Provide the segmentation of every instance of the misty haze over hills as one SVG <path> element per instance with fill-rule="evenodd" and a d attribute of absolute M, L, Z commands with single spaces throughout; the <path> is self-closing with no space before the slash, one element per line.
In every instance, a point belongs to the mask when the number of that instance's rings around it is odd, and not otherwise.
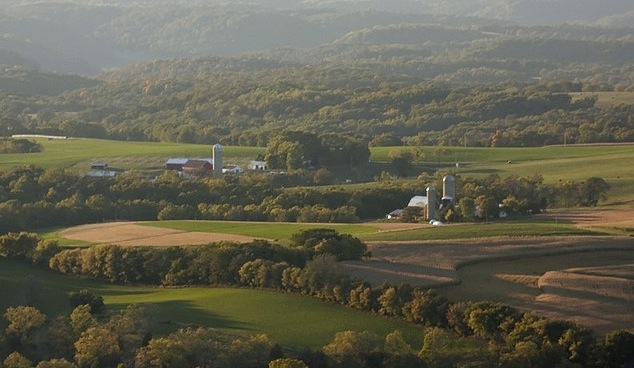
<path fill-rule="evenodd" d="M 330 51 L 344 44 L 389 46 L 394 44 L 425 45 L 435 51 L 493 37 L 526 36 L 583 40 L 633 41 L 634 37 L 634 4 L 631 0 L 511 0 L 415 0 L 390 2 L 382 0 L 353 1 L 341 0 L 263 0 L 247 2 L 207 1 L 30 1 L 0 0 L 0 64 L 73 74 L 94 75 L 106 68 L 123 66 L 145 61 L 195 56 L 228 56 L 282 49 L 312 50 L 306 55 L 315 56 L 315 47 Z"/>

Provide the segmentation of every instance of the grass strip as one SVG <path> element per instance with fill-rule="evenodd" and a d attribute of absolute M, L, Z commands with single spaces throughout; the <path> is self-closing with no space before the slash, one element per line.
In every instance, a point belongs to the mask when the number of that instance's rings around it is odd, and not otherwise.
<path fill-rule="evenodd" d="M 369 234 L 363 234 L 360 238 L 366 241 L 404 241 L 427 240 L 440 240 L 459 239 L 480 238 L 504 236 L 568 236 L 591 235 L 603 235 L 604 233 L 593 230 L 576 228 L 573 224 L 558 222 L 518 221 L 501 221 L 497 222 L 453 224 L 442 226 L 427 227 L 418 229 Z"/>

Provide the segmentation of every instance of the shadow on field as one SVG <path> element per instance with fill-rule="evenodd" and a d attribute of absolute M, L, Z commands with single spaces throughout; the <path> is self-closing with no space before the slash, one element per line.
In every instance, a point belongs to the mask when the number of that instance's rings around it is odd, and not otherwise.
<path fill-rule="evenodd" d="M 370 260 L 368 261 L 357 261 L 345 262 L 342 266 L 348 273 L 365 281 L 369 282 L 372 286 L 377 287 L 386 282 L 393 285 L 398 285 L 402 283 L 407 283 L 414 286 L 423 287 L 435 287 L 453 285 L 459 282 L 457 273 L 453 270 L 437 268 L 428 266 L 409 264 L 379 260 Z"/>
<path fill-rule="evenodd" d="M 143 303 L 142 305 L 149 309 L 150 314 L 154 316 L 156 325 L 156 329 L 160 332 L 171 332 L 179 328 L 192 327 L 207 327 L 220 329 L 239 330 L 250 330 L 252 326 L 248 324 L 214 313 L 207 309 L 202 308 L 187 300 L 174 300 L 152 303 Z M 125 304 L 108 303 L 106 308 L 114 310 L 123 310 L 129 305 Z"/>

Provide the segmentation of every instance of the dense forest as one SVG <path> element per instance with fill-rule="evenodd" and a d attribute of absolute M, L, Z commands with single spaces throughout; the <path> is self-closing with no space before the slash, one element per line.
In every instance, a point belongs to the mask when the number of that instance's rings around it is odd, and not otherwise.
<path fill-rule="evenodd" d="M 584 91 L 591 87 L 583 83 L 518 84 L 510 83 L 479 86 L 452 86 L 446 83 L 427 82 L 414 78 L 379 73 L 371 69 L 327 66 L 303 67 L 277 63 L 264 68 L 258 59 L 242 60 L 203 59 L 151 63 L 110 77 L 96 86 L 69 91 L 55 96 L 26 96 L 0 92 L 0 135 L 30 133 L 126 140 L 142 140 L 254 146 L 267 146 L 270 138 L 281 130 L 302 130 L 315 133 L 334 132 L 368 142 L 377 135 L 390 134 L 397 138 L 397 143 L 415 145 L 506 146 L 537 146 L 562 143 L 565 135 L 569 143 L 625 142 L 634 140 L 633 105 L 622 105 L 607 109 L 595 107 L 595 98 L 573 99 L 567 92 Z M 259 65 L 235 73 L 226 69 L 251 63 Z M 128 73 L 137 74 L 138 78 L 127 78 Z"/>

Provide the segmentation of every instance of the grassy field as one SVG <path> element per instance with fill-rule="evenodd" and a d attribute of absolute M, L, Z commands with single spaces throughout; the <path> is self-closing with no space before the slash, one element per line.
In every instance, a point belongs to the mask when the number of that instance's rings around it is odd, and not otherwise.
<path fill-rule="evenodd" d="M 284 345 L 319 347 L 332 340 L 336 332 L 349 329 L 373 331 L 382 335 L 394 329 L 402 329 L 414 347 L 420 346 L 421 330 L 395 321 L 324 303 L 300 296 L 245 289 L 209 288 L 176 288 L 126 287 L 69 278 L 0 259 L 0 308 L 31 300 L 49 315 L 67 311 L 65 294 L 70 291 L 87 288 L 103 296 L 109 308 L 122 308 L 127 304 L 146 303 L 157 305 L 157 318 L 163 331 L 191 324 L 207 325 L 249 334 L 265 332 L 275 341 Z M 615 316 L 608 326 L 633 325 L 631 311 L 622 310 L 627 303 L 610 304 L 605 300 L 572 300 L 569 295 L 543 295 L 531 285 L 545 272 L 570 267 L 610 267 L 634 262 L 630 253 L 596 254 L 587 253 L 545 257 L 521 257 L 516 260 L 477 263 L 459 268 L 460 285 L 443 289 L 442 293 L 454 300 L 497 300 L 558 317 L 567 317 L 582 309 L 590 313 L 577 319 L 595 326 L 602 319 L 598 314 L 607 312 Z M 612 187 L 607 205 L 633 206 L 634 166 L 628 164 L 634 160 L 634 145 L 589 145 L 585 146 L 556 146 L 536 148 L 486 148 L 452 147 L 432 167 L 455 169 L 460 176 L 482 176 L 491 174 L 524 176 L 536 173 L 543 175 L 546 183 L 555 183 L 560 180 L 582 181 L 592 176 L 603 177 Z M 476 242 L 486 249 L 491 248 L 487 238 L 511 235 L 515 238 L 550 235 L 560 236 L 601 234 L 600 230 L 582 229 L 567 221 L 524 219 L 520 221 L 507 221 L 434 227 L 422 225 L 418 228 L 387 232 L 381 224 L 334 225 L 330 224 L 275 224 L 199 221 L 169 221 L 142 224 L 192 232 L 214 232 L 284 240 L 300 230 L 315 227 L 336 228 L 339 232 L 355 235 L 366 241 L 396 241 L 465 239 L 471 249 Z M 38 154 L 0 155 L 0 167 L 34 164 L 45 167 L 60 167 L 85 170 L 91 161 L 106 160 L 113 169 L 160 170 L 168 157 L 209 157 L 211 147 L 207 145 L 123 142 L 82 139 L 66 140 L 41 140 L 46 151 Z M 447 253 L 446 245 L 439 241 L 433 253 L 425 253 L 422 247 L 410 255 L 389 253 L 395 248 L 386 247 L 384 255 L 374 252 L 387 262 L 421 268 L 420 262 L 426 262 L 428 268 L 438 268 L 438 277 L 446 277 L 447 269 L 438 266 L 464 256 L 463 250 L 453 256 Z M 225 147 L 226 161 L 248 160 L 263 152 L 263 148 Z M 390 147 L 372 149 L 372 162 L 386 162 Z M 431 260 L 436 253 L 448 259 Z M 46 236 L 55 237 L 58 230 L 54 229 Z M 427 147 L 426 151 L 431 153 L 437 148 Z"/>
<path fill-rule="evenodd" d="M 108 309 L 117 310 L 131 304 L 149 304 L 156 307 L 156 318 L 159 323 L 159 332 L 165 333 L 180 327 L 198 325 L 220 328 L 247 335 L 265 333 L 276 342 L 287 346 L 319 348 L 332 340 L 336 332 L 346 330 L 371 331 L 383 336 L 396 329 L 401 330 L 415 347 L 421 347 L 422 329 L 393 320 L 322 302 L 314 299 L 296 295 L 249 289 L 188 287 L 184 288 L 161 288 L 113 285 L 77 279 L 15 263 L 0 258 L 0 312 L 11 306 L 33 300 L 35 306 L 50 316 L 69 312 L 66 293 L 83 289 L 88 289 L 103 297 Z"/>
<path fill-rule="evenodd" d="M 147 226 L 151 226 L 174 229 L 192 232 L 191 231 L 217 233 L 223 233 L 248 236 L 285 241 L 290 239 L 292 235 L 303 230 L 318 228 L 329 228 L 334 229 L 343 234 L 350 234 L 356 236 L 361 236 L 364 234 L 376 233 L 379 229 L 371 224 L 364 225 L 346 224 L 323 224 L 279 223 L 244 222 L 224 221 L 184 221 L 176 220 L 174 221 L 142 222 L 138 223 Z"/>
<path fill-rule="evenodd" d="M 4 167 L 27 165 L 32 164 L 47 168 L 53 167 L 74 168 L 81 170 L 88 170 L 90 162 L 97 161 L 104 161 L 108 163 L 110 168 L 125 170 L 133 169 L 140 170 L 147 170 L 162 169 L 167 159 L 177 157 L 208 158 L 212 156 L 211 145 L 155 142 L 130 142 L 79 138 L 50 140 L 38 138 L 33 140 L 39 142 L 44 148 L 43 152 L 26 154 L 6 154 L 0 155 L 0 163 Z M 265 153 L 265 148 L 259 147 L 244 147 L 224 146 L 223 157 L 245 163 L 256 157 L 258 153 Z"/>
<path fill-rule="evenodd" d="M 464 176 L 481 177 L 492 174 L 503 176 L 513 175 L 524 176 L 535 174 L 542 175 L 546 184 L 554 184 L 560 181 L 570 180 L 580 182 L 592 176 L 602 177 L 612 187 L 608 195 L 608 204 L 618 204 L 627 203 L 631 206 L 634 199 L 634 166 L 626 163 L 634 161 L 634 144 L 622 145 L 578 145 L 520 148 L 485 148 L 463 147 L 448 147 L 449 153 L 441 157 L 442 162 L 446 163 L 445 167 L 454 170 L 459 175 Z M 372 160 L 380 162 L 387 161 L 389 152 L 396 149 L 413 150 L 413 147 L 378 147 L 372 149 Z M 439 148 L 430 147 L 423 149 L 430 153 Z M 459 167 L 455 168 L 455 163 L 459 163 Z M 436 167 L 440 164 L 431 162 Z"/>
<path fill-rule="evenodd" d="M 419 164 L 420 170 L 452 169 L 459 175 L 480 177 L 491 174 L 524 176 L 534 174 L 541 174 L 548 185 L 564 180 L 582 181 L 592 176 L 601 177 L 611 185 L 608 205 L 632 204 L 634 197 L 631 189 L 634 185 L 634 165 L 626 164 L 634 161 L 634 144 L 617 145 L 576 145 L 521 148 L 443 147 L 422 147 L 429 160 Z M 0 154 L 0 168 L 32 164 L 47 168 L 54 167 L 69 168 L 82 171 L 88 169 L 91 161 L 106 161 L 113 170 L 160 171 L 168 157 L 211 157 L 211 145 L 149 142 L 129 142 L 89 139 L 77 139 L 57 140 L 35 139 L 44 146 L 44 152 L 28 154 Z M 264 147 L 241 147 L 227 146 L 224 150 L 225 161 L 246 166 L 249 160 L 266 151 Z M 371 149 L 372 164 L 390 169 L 386 164 L 389 153 L 394 150 L 413 150 L 415 147 L 375 147 Z"/>
<path fill-rule="evenodd" d="M 531 236 L 559 236 L 582 235 L 596 235 L 601 234 L 596 231 L 577 228 L 574 224 L 550 221 L 525 220 L 521 221 L 501 221 L 482 223 L 469 223 L 430 227 L 392 232 L 386 232 L 360 235 L 360 238 L 366 241 L 403 241 L 426 240 L 436 240 L 459 239 L 480 238 L 504 236 L 522 237 Z"/>
<path fill-rule="evenodd" d="M 528 220 L 517 221 L 503 221 L 483 223 L 472 223 L 438 227 L 424 227 L 394 231 L 380 231 L 381 224 L 366 223 L 362 225 L 329 224 L 258 223 L 223 221 L 169 221 L 145 222 L 139 223 L 145 226 L 152 226 L 169 228 L 187 231 L 213 232 L 260 237 L 270 239 L 286 240 L 290 239 L 291 235 L 300 231 L 317 227 L 334 229 L 341 233 L 353 235 L 365 241 L 399 241 L 422 240 L 434 240 L 512 236 L 597 235 L 603 234 L 598 231 L 577 228 L 574 224 L 549 220 Z"/>
<path fill-rule="evenodd" d="M 634 92 L 576 92 L 574 93 L 569 93 L 574 101 L 590 97 L 596 97 L 597 99 L 595 106 L 601 108 L 610 108 L 621 105 L 630 105 L 634 104 Z"/>
<path fill-rule="evenodd" d="M 469 223 L 453 224 L 442 226 L 429 226 L 422 224 L 403 224 L 401 228 L 399 223 L 332 224 L 270 223 L 222 221 L 204 221 L 182 220 L 147 222 L 136 223 L 143 226 L 178 230 L 188 233 L 195 232 L 237 235 L 278 241 L 285 243 L 289 241 L 292 235 L 303 230 L 318 228 L 336 229 L 339 233 L 353 235 L 365 241 L 405 241 L 428 240 L 465 239 L 507 236 L 519 237 L 536 236 L 562 236 L 603 235 L 608 232 L 597 229 L 580 228 L 569 222 L 550 219 L 525 219 L 479 223 Z M 61 246 L 74 246 L 90 245 L 58 235 L 62 229 L 54 229 L 39 233 L 41 237 L 57 240 Z"/>
<path fill-rule="evenodd" d="M 455 169 L 459 175 L 472 176 L 482 176 L 491 174 L 524 176 L 536 173 L 543 175 L 546 183 L 555 183 L 561 180 L 582 181 L 592 176 L 602 177 L 611 185 L 610 200 L 612 204 L 634 200 L 631 190 L 634 185 L 634 166 L 626 163 L 634 161 L 634 144 L 625 145 L 577 145 L 518 148 L 446 147 L 422 147 L 428 158 L 427 162 L 420 163 L 420 167 Z M 33 164 L 47 168 L 52 167 L 70 168 L 80 170 L 87 170 L 91 161 L 106 161 L 113 170 L 160 170 L 169 157 L 211 157 L 211 145 L 203 145 L 176 143 L 144 142 L 130 142 L 90 139 L 77 139 L 57 140 L 35 139 L 44 146 L 44 152 L 28 154 L 0 154 L 0 166 L 8 167 Z M 245 165 L 251 159 L 266 151 L 264 147 L 242 147 L 226 146 L 224 150 L 225 161 Z M 387 162 L 390 151 L 397 150 L 413 150 L 415 147 L 376 147 L 371 149 L 371 161 L 378 164 Z M 457 169 L 454 163 L 461 163 Z M 434 153 L 443 150 L 442 154 Z"/>

